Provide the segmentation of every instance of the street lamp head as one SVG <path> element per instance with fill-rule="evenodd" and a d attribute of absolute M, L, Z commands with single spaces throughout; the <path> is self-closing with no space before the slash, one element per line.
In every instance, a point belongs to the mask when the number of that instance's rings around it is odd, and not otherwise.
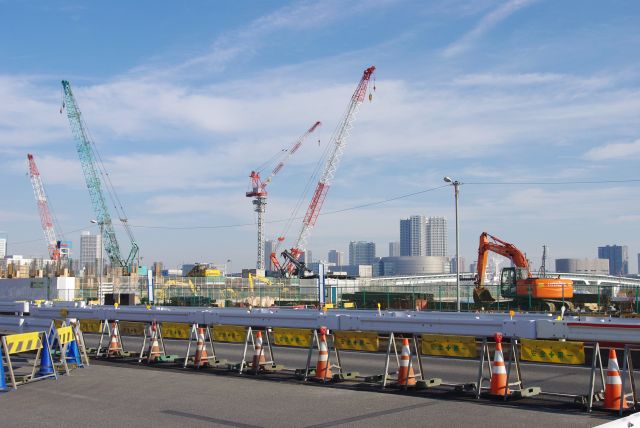
<path fill-rule="evenodd" d="M 445 181 L 443 182 L 452 183 L 453 183 L 453 181 L 450 177 L 446 176 L 445 176 L 443 180 Z"/>
<path fill-rule="evenodd" d="M 89 221 L 91 222 L 89 223 L 98 224 L 98 221 L 94 219 L 93 219 Z"/>

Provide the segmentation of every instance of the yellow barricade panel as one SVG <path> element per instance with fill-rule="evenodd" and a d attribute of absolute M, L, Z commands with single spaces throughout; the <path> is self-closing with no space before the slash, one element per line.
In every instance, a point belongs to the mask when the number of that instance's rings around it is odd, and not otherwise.
<path fill-rule="evenodd" d="M 58 336 L 60 344 L 63 345 L 70 342 L 74 340 L 72 327 L 70 326 L 65 326 L 67 327 L 58 328 L 57 331 Z"/>
<path fill-rule="evenodd" d="M 538 362 L 562 364 L 585 364 L 584 342 L 566 342 L 547 340 L 539 340 L 521 339 L 521 360 Z"/>
<path fill-rule="evenodd" d="M 274 345 L 300 347 L 308 348 L 311 343 L 311 329 L 282 328 L 273 328 Z"/>
<path fill-rule="evenodd" d="M 213 326 L 213 341 L 227 342 L 242 343 L 246 340 L 246 328 L 241 326 Z"/>
<path fill-rule="evenodd" d="M 119 326 L 119 334 L 126 336 L 144 336 L 145 323 L 140 322 L 120 321 Z"/>
<path fill-rule="evenodd" d="M 80 322 L 81 328 L 84 333 L 100 333 L 101 331 L 102 325 L 102 321 L 101 320 L 91 319 L 82 319 Z"/>
<path fill-rule="evenodd" d="M 54 322 L 54 326 L 58 329 L 62 327 L 62 320 L 54 319 L 53 322 Z"/>
<path fill-rule="evenodd" d="M 177 339 L 189 339 L 191 328 L 189 324 L 176 323 L 170 322 L 162 322 L 162 334 L 164 338 Z"/>
<path fill-rule="evenodd" d="M 30 333 L 26 333 L 10 335 L 4 337 L 7 347 L 7 351 L 10 355 L 13 354 L 41 349 L 42 345 L 39 332 L 32 332 Z"/>
<path fill-rule="evenodd" d="M 467 358 L 477 358 L 477 351 L 475 337 L 469 336 L 442 335 L 428 334 L 423 334 L 421 337 L 421 352 L 423 355 L 456 357 Z"/>
<path fill-rule="evenodd" d="M 379 345 L 379 338 L 377 332 L 362 332 L 340 331 L 336 331 L 334 334 L 334 344 L 337 349 L 342 350 L 350 350 L 374 352 L 378 351 Z"/>

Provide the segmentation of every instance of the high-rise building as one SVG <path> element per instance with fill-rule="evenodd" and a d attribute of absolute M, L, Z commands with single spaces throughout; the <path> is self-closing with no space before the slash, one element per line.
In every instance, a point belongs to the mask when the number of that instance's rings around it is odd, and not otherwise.
<path fill-rule="evenodd" d="M 100 257 L 101 243 L 101 235 L 93 235 L 88 231 L 82 231 L 80 239 L 80 263 L 81 267 L 87 267 L 92 269 L 96 269 Z"/>
<path fill-rule="evenodd" d="M 7 246 L 8 234 L 5 232 L 0 231 L 0 259 L 6 257 L 7 253 Z"/>
<path fill-rule="evenodd" d="M 360 265 L 373 265 L 375 262 L 375 242 L 355 241 L 351 241 L 349 245 L 349 265 L 355 266 Z"/>
<path fill-rule="evenodd" d="M 271 255 L 275 250 L 276 242 L 273 240 L 266 240 L 265 243 L 265 247 L 264 251 L 265 251 L 264 257 L 265 257 L 264 263 L 266 272 L 267 271 L 272 271 L 273 267 L 271 261 Z"/>
<path fill-rule="evenodd" d="M 602 247 L 598 247 L 598 258 L 609 260 L 609 275 L 626 275 L 629 273 L 628 264 L 628 246 L 611 245 L 607 245 Z"/>
<path fill-rule="evenodd" d="M 638 273 L 640 276 L 640 253 L 638 253 Z"/>
<path fill-rule="evenodd" d="M 426 219 L 426 256 L 434 256 L 443 257 L 447 256 L 447 222 L 445 217 L 430 217 Z"/>
<path fill-rule="evenodd" d="M 424 216 L 414 215 L 408 219 L 400 220 L 400 256 L 422 256 L 426 255 L 426 221 Z"/>
<path fill-rule="evenodd" d="M 457 273 L 456 262 L 456 258 L 455 256 L 451 258 L 450 263 L 450 273 Z M 464 257 L 460 257 L 460 262 L 458 265 L 461 273 L 466 271 L 465 270 L 465 261 Z"/>
<path fill-rule="evenodd" d="M 341 266 L 346 264 L 345 256 L 344 252 L 336 250 L 329 250 L 328 255 L 328 261 L 329 263 L 333 263 L 337 266 Z"/>
<path fill-rule="evenodd" d="M 389 257 L 396 257 L 400 256 L 400 244 L 399 240 L 394 242 L 389 242 Z"/>

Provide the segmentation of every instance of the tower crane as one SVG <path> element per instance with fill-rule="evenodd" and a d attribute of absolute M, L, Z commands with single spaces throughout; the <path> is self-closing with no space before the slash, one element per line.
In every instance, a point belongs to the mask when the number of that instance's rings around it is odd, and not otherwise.
<path fill-rule="evenodd" d="M 246 192 L 246 197 L 254 198 L 253 200 L 254 210 L 257 214 L 257 261 L 256 265 L 257 269 L 265 269 L 264 247 L 265 243 L 264 226 L 264 217 L 267 201 L 267 194 L 266 187 L 272 180 L 282 169 L 291 156 L 300 148 L 306 138 L 320 126 L 321 122 L 317 121 L 303 134 L 294 142 L 290 148 L 283 150 L 284 154 L 266 179 L 262 181 L 260 175 L 260 169 L 251 171 L 250 177 L 251 181 L 251 191 Z"/>
<path fill-rule="evenodd" d="M 139 248 L 134 238 L 122 206 L 102 162 L 97 162 L 100 158 L 94 145 L 89 136 L 88 131 L 68 81 L 62 80 L 63 92 L 63 103 L 60 113 L 66 108 L 67 115 L 76 144 L 86 183 L 90 196 L 97 222 L 101 227 L 105 251 L 112 265 L 122 267 L 126 272 L 130 271 L 133 262 L 137 256 Z M 100 175 L 105 178 L 106 188 L 131 242 L 132 247 L 126 260 L 122 257 L 112 221 L 102 189 L 103 185 Z"/>
<path fill-rule="evenodd" d="M 352 96 L 341 121 L 334 132 L 328 146 L 326 161 L 312 198 L 302 222 L 302 226 L 297 239 L 291 249 L 283 251 L 284 262 L 281 266 L 274 252 L 271 256 L 272 263 L 283 273 L 291 273 L 295 268 L 299 275 L 303 275 L 306 268 L 303 263 L 299 261 L 299 257 L 305 249 L 307 240 L 316 222 L 329 188 L 332 183 L 344 152 L 349 135 L 356 117 L 357 112 L 365 97 L 370 80 L 375 70 L 375 66 L 371 66 L 365 70 Z M 371 100 L 371 93 L 368 98 Z M 373 87 L 375 91 L 375 82 Z"/>
<path fill-rule="evenodd" d="M 49 255 L 51 260 L 59 261 L 61 256 L 59 245 L 61 235 L 57 233 L 49 206 L 48 201 L 40 174 L 32 154 L 27 154 L 29 169 L 29 174 L 40 216 L 42 228 L 44 232 L 46 243 L 47 241 Z"/>

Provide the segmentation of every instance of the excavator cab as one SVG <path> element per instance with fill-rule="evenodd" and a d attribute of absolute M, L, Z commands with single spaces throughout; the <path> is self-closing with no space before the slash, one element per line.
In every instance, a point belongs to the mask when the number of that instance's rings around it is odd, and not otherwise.
<path fill-rule="evenodd" d="M 502 296 L 507 297 L 511 297 L 515 296 L 517 292 L 516 289 L 517 282 L 529 278 L 529 272 L 527 268 L 519 267 L 510 267 L 502 269 L 500 283 L 500 291 Z"/>

